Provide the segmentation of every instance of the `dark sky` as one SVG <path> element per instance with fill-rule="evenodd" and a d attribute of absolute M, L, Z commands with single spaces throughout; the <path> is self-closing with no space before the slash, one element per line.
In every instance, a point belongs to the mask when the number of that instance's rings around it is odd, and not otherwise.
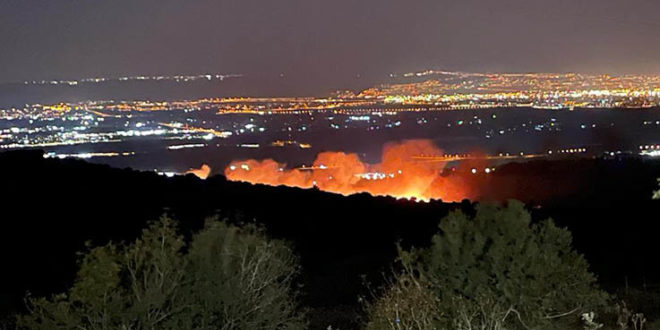
<path fill-rule="evenodd" d="M 148 74 L 167 74 L 217 72 L 238 72 L 252 75 L 285 73 L 303 81 L 320 84 L 353 79 L 359 74 L 364 79 L 376 79 L 391 72 L 404 72 L 430 68 L 472 71 L 499 71 L 660 72 L 660 1 L 652 0 L 287 0 L 0 0 L 0 81 Z"/>

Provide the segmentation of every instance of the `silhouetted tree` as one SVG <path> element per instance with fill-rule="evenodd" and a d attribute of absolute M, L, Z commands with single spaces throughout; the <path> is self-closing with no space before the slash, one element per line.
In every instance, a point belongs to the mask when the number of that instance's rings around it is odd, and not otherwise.
<path fill-rule="evenodd" d="M 295 294 L 291 289 L 292 278 L 298 271 L 297 261 L 292 252 L 283 242 L 267 239 L 262 231 L 252 226 L 241 228 L 213 220 L 208 220 L 205 229 L 196 235 L 187 249 L 181 236 L 177 234 L 174 221 L 165 216 L 143 231 L 141 238 L 129 246 L 108 245 L 91 249 L 84 257 L 74 285 L 68 292 L 49 298 L 27 298 L 29 313 L 18 317 L 18 327 L 26 329 L 297 329 L 305 327 L 304 318 L 296 309 Z"/>
<path fill-rule="evenodd" d="M 370 316 L 367 328 L 374 329 L 537 329 L 565 328 L 567 321 L 579 323 L 581 313 L 593 311 L 606 303 L 606 295 L 596 288 L 596 278 L 589 272 L 586 260 L 571 248 L 571 232 L 557 227 L 550 219 L 533 225 L 530 216 L 521 202 L 510 201 L 506 207 L 479 205 L 473 218 L 461 212 L 454 212 L 441 221 L 439 234 L 434 235 L 430 248 L 400 252 L 400 260 L 405 269 L 381 298 L 368 307 Z"/>
<path fill-rule="evenodd" d="M 280 241 L 265 239 L 264 233 L 253 225 L 240 228 L 216 221 L 207 221 L 205 229 L 194 238 L 187 256 L 189 280 L 184 291 L 193 298 L 188 309 L 184 313 L 183 322 L 177 325 L 177 329 L 294 329 L 303 328 L 305 324 L 301 315 L 296 312 L 297 308 L 290 285 L 299 268 L 297 260 L 290 249 Z"/>

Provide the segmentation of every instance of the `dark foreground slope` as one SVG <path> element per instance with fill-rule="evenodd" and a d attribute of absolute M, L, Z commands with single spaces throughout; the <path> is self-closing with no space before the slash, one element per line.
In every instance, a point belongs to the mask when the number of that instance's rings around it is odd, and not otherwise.
<path fill-rule="evenodd" d="M 73 278 L 77 251 L 84 250 L 86 240 L 96 244 L 133 240 L 148 221 L 166 212 L 179 219 L 185 233 L 200 228 L 205 217 L 218 214 L 233 221 L 256 222 L 265 225 L 271 235 L 291 241 L 301 258 L 304 304 L 312 309 L 312 317 L 332 319 L 336 326 L 342 319 L 354 321 L 358 295 L 362 292 L 362 273 L 376 280 L 391 263 L 396 253 L 395 243 L 424 245 L 436 230 L 438 221 L 453 208 L 473 209 L 471 203 L 449 204 L 440 202 L 420 203 L 360 195 L 345 197 L 312 190 L 259 186 L 230 182 L 219 176 L 202 181 L 192 176 L 168 178 L 154 174 L 91 164 L 82 161 L 44 159 L 40 152 L 11 152 L 0 154 L 1 209 L 0 218 L 0 258 L 3 279 L 0 283 L 0 312 L 4 313 L 20 308 L 26 291 L 42 296 L 63 290 Z M 552 216 L 560 225 L 568 227 L 574 234 L 576 247 L 585 254 L 603 283 L 611 287 L 623 286 L 626 278 L 630 284 L 660 284 L 660 272 L 656 257 L 660 204 L 650 199 L 660 168 L 657 163 L 634 160 L 618 161 L 586 160 L 512 164 L 498 168 L 496 175 L 472 178 L 480 186 L 483 199 L 517 198 L 528 202 L 538 217 Z"/>
<path fill-rule="evenodd" d="M 264 224 L 271 235 L 291 241 L 301 259 L 303 274 L 304 300 L 308 305 L 334 307 L 357 303 L 357 296 L 362 286 L 361 274 L 378 274 L 388 266 L 396 253 L 395 243 L 400 239 L 423 242 L 435 229 L 438 221 L 454 206 L 439 202 L 426 204 L 360 195 L 347 197 L 315 191 L 261 186 L 230 182 L 219 176 L 203 181 L 193 176 L 168 178 L 156 174 L 117 169 L 78 161 L 45 159 L 37 152 L 13 152 L 0 154 L 0 179 L 3 183 L 0 222 L 0 257 L 6 279 L 0 282 L 0 299 L 3 311 L 20 306 L 26 289 L 38 296 L 62 290 L 70 283 L 75 268 L 76 252 L 84 249 L 86 240 L 98 245 L 110 241 L 129 241 L 137 237 L 147 221 L 156 219 L 165 211 L 180 220 L 184 233 L 199 229 L 206 217 L 218 214 L 231 220 Z"/>

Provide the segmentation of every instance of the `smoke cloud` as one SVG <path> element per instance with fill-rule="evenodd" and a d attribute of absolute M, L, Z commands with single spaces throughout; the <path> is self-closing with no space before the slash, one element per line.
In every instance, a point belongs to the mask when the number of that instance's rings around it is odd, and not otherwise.
<path fill-rule="evenodd" d="M 192 174 L 203 180 L 207 179 L 210 174 L 211 170 L 211 167 L 205 164 L 204 164 L 198 169 L 191 169 L 184 174 Z"/>
<path fill-rule="evenodd" d="M 445 201 L 459 201 L 469 196 L 469 184 L 460 176 L 443 175 L 447 162 L 429 160 L 424 157 L 444 155 L 442 151 L 429 140 L 410 140 L 398 143 L 390 143 L 384 146 L 380 163 L 370 164 L 361 161 L 357 154 L 340 152 L 325 152 L 318 154 L 312 166 L 291 169 L 271 159 L 234 161 L 225 170 L 225 175 L 229 180 L 276 186 L 281 185 L 304 188 L 316 187 L 321 190 L 346 195 L 365 192 L 377 196 L 389 196 L 400 198 L 422 200 L 441 199 Z"/>

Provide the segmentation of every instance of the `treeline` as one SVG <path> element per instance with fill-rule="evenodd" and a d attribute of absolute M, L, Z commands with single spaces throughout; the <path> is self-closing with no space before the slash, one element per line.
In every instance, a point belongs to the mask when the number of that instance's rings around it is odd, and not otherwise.
<path fill-rule="evenodd" d="M 573 248 L 571 232 L 555 225 L 552 220 L 533 221 L 522 203 L 512 201 L 503 206 L 479 204 L 473 212 L 455 211 L 442 219 L 429 247 L 399 247 L 399 257 L 385 276 L 387 285 L 375 287 L 365 283 L 369 295 L 357 298 L 362 302 L 360 328 L 376 329 L 653 329 L 659 325 L 600 288 L 584 257 Z M 270 238 L 265 231 L 253 225 L 234 225 L 215 219 L 208 219 L 203 229 L 190 237 L 184 237 L 177 228 L 176 221 L 164 216 L 148 226 L 137 240 L 129 244 L 111 243 L 90 249 L 82 255 L 75 282 L 65 293 L 47 297 L 27 297 L 27 311 L 14 317 L 16 329 L 305 329 L 310 327 L 305 307 L 300 298 L 308 288 L 299 286 L 300 265 L 293 249 L 284 241 Z M 329 329 L 337 329 L 335 324 L 314 324 Z"/>

